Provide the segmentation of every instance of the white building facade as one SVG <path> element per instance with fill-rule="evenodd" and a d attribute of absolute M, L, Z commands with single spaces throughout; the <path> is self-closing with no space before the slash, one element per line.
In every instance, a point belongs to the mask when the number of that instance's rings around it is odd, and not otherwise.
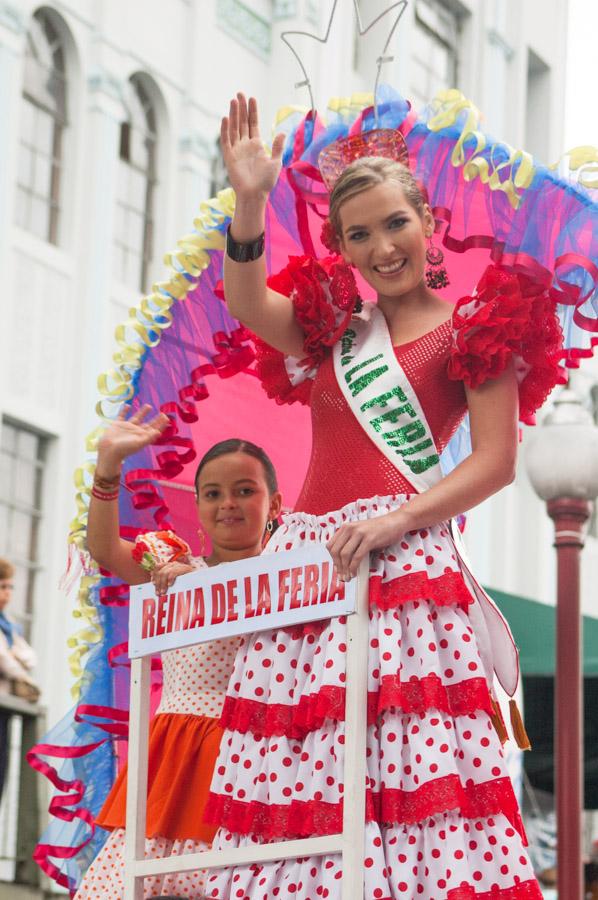
<path fill-rule="evenodd" d="M 280 105 L 308 103 L 296 62 L 278 37 L 285 28 L 323 33 L 333 0 L 61 0 L 40 6 L 30 0 L 0 0 L 0 206 L 0 270 L 2 277 L 0 344 L 0 555 L 10 557 L 19 567 L 14 611 L 27 627 L 40 657 L 38 672 L 51 723 L 71 705 L 66 639 L 76 626 L 58 583 L 66 561 L 66 534 L 74 513 L 72 473 L 85 457 L 85 437 L 96 424 L 97 375 L 110 368 L 114 329 L 162 270 L 162 256 L 191 225 L 200 200 L 209 196 L 222 173 L 217 150 L 218 124 L 230 98 L 239 88 L 260 98 L 266 123 Z M 483 111 L 485 130 L 552 163 L 562 154 L 567 14 L 567 0 L 411 0 L 392 45 L 394 61 L 386 65 L 382 76 L 420 107 L 440 88 L 457 86 Z M 516 483 L 472 515 L 477 525 L 470 550 L 484 584 L 551 604 L 554 600 L 552 528 L 521 467 Z M 340 0 L 328 44 L 296 40 L 312 73 L 316 104 L 323 110 L 328 97 L 373 90 L 376 59 L 385 41 L 385 22 L 359 42 L 351 0 Z M 584 609 L 598 616 L 598 603 L 589 587 L 598 580 L 598 540 L 590 537 L 584 565 Z M 361 15 L 368 23 L 389 4 L 377 0 L 361 0 Z"/>

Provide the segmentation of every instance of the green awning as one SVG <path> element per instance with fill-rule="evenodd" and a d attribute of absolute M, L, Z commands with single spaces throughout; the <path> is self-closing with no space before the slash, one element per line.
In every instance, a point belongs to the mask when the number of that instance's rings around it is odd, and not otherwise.
<path fill-rule="evenodd" d="M 524 675 L 554 675 L 555 667 L 555 608 L 533 600 L 493 589 L 487 588 L 488 592 L 497 604 L 509 623 L 520 651 L 521 670 Z M 587 616 L 583 616 L 584 675 L 598 675 L 598 620 Z"/>
<path fill-rule="evenodd" d="M 555 608 L 526 598 L 491 589 L 487 589 L 509 622 L 520 650 L 521 670 L 523 674 L 524 714 L 526 728 L 534 752 L 524 754 L 524 766 L 531 785 L 549 793 L 554 793 L 554 722 Z M 584 808 L 598 810 L 598 676 L 598 620 L 584 615 L 583 621 L 584 673 L 584 714 L 583 719 L 584 741 Z"/>

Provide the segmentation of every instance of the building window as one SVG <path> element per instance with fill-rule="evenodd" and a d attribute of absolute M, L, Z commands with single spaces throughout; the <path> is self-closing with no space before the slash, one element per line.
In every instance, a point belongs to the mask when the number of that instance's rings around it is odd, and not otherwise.
<path fill-rule="evenodd" d="M 215 151 L 211 163 L 211 169 L 210 196 L 215 198 L 221 190 L 231 187 L 228 176 L 222 153 L 220 138 L 218 137 L 215 144 Z"/>
<path fill-rule="evenodd" d="M 457 86 L 458 72 L 458 56 L 460 21 L 458 15 L 438 0 L 417 0 L 415 7 L 415 19 L 412 37 L 410 76 L 410 98 L 418 110 L 428 104 L 439 91 Z"/>
<path fill-rule="evenodd" d="M 67 93 L 65 53 L 61 38 L 47 15 L 41 10 L 33 16 L 27 35 L 22 102 L 16 202 L 16 224 L 55 245 L 59 243 L 61 171 L 64 136 L 67 120 Z"/>
<path fill-rule="evenodd" d="M 10 613 L 23 627 L 25 635 L 29 639 L 34 610 L 33 602 L 36 577 L 41 567 L 39 537 L 42 515 L 42 486 L 48 441 L 37 433 L 7 420 L 3 420 L 0 429 L 0 556 L 7 558 L 15 567 L 15 588 Z"/>
<path fill-rule="evenodd" d="M 526 149 L 538 159 L 546 162 L 549 157 L 551 90 L 551 71 L 548 65 L 530 49 L 528 50 L 527 87 L 525 143 Z"/>
<path fill-rule="evenodd" d="M 132 289 L 144 291 L 148 287 L 149 269 L 153 252 L 154 204 L 156 184 L 157 122 L 155 107 L 141 76 L 135 75 L 128 83 L 125 102 L 128 113 L 128 119 L 121 123 L 120 132 L 119 161 L 115 230 L 115 278 Z"/>

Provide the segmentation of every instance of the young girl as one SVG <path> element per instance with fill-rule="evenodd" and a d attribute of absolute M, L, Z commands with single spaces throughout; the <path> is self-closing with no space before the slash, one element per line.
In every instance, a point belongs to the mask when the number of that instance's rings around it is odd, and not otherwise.
<path fill-rule="evenodd" d="M 311 462 L 295 511 L 287 517 L 267 550 L 297 548 L 309 540 L 327 543 L 341 577 L 352 578 L 366 554 L 370 564 L 365 899 L 379 900 L 540 900 L 541 895 L 525 850 L 525 835 L 500 744 L 505 731 L 492 698 L 493 668 L 511 694 L 516 684 L 516 654 L 508 628 L 465 565 L 451 520 L 511 482 L 515 473 L 518 413 L 526 421 L 557 380 L 560 332 L 545 288 L 508 269 L 489 267 L 474 298 L 463 299 L 454 311 L 428 284 L 444 285 L 436 267 L 425 282 L 425 268 L 439 262 L 431 242 L 435 223 L 426 197 L 400 158 L 407 158 L 399 132 L 370 132 L 342 139 L 319 156 L 320 173 L 331 192 L 326 241 L 338 251 L 323 261 L 297 256 L 267 285 L 264 245 L 265 208 L 281 168 L 282 138 L 276 138 L 269 157 L 259 136 L 256 103 L 239 94 L 222 126 L 222 150 L 237 200 L 225 257 L 225 293 L 230 312 L 258 335 L 258 360 L 266 391 L 281 402 L 311 402 L 313 437 Z M 229 848 L 259 841 L 335 833 L 342 827 L 346 627 L 342 617 L 292 635 L 283 630 L 246 638 L 238 651 L 221 721 L 226 727 L 212 784 L 206 818 L 222 826 L 215 843 Z M 332 855 L 214 871 L 207 884 L 209 898 L 254 900 L 340 898 L 343 874 L 339 857 Z M 445 477 L 438 457 L 468 410 L 474 451 Z M 356 269 L 375 293 L 378 303 L 361 305 L 351 269 Z"/>
<path fill-rule="evenodd" d="M 150 729 L 146 853 L 153 857 L 192 852 L 209 847 L 215 830 L 203 822 L 203 811 L 222 732 L 217 722 L 239 638 L 231 638 L 162 653 L 163 683 L 161 702 Z M 212 550 L 208 557 L 179 559 L 154 566 L 150 574 L 158 594 L 164 593 L 179 575 L 203 566 L 212 566 L 260 554 L 265 536 L 280 513 L 281 499 L 273 465 L 263 450 L 249 442 L 233 439 L 216 444 L 203 456 L 196 473 L 198 520 L 211 542 Z M 117 494 L 122 460 L 154 441 L 169 421 L 162 415 L 145 422 L 148 408 L 143 407 L 127 420 L 123 413 L 106 431 L 101 439 L 89 513 L 88 542 L 91 555 L 102 566 L 131 584 L 146 582 L 151 578 L 136 560 L 135 546 L 119 537 Z M 111 832 L 105 844 L 87 872 L 76 895 L 77 900 L 121 900 L 123 893 L 126 787 L 126 769 L 121 771 L 96 822 Z M 145 897 L 165 894 L 189 898 L 204 897 L 201 871 L 145 879 Z"/>

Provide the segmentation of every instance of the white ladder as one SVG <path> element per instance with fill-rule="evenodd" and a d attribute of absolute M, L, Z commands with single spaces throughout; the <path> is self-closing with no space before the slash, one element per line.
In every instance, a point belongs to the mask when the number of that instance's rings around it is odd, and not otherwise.
<path fill-rule="evenodd" d="M 220 850 L 211 850 L 157 859 L 145 859 L 145 849 L 151 659 L 149 655 L 131 660 L 131 676 L 125 859 L 125 900 L 143 900 L 143 877 L 188 871 L 264 863 L 276 860 L 342 853 L 342 900 L 364 900 L 364 871 L 367 705 L 367 667 L 369 620 L 368 599 L 369 557 L 365 558 L 358 573 L 356 612 L 347 616 L 344 771 L 343 830 L 339 834 Z"/>

